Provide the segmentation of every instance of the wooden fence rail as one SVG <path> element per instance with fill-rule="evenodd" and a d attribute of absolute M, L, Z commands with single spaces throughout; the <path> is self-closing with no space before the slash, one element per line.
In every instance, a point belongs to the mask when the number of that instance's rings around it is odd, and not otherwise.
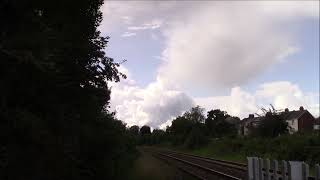
<path fill-rule="evenodd" d="M 248 162 L 248 179 L 251 180 L 320 180 L 320 166 L 318 163 L 315 167 L 315 177 L 310 177 L 309 174 L 309 165 L 303 162 L 297 161 L 281 161 L 265 159 L 260 158 L 256 157 L 249 157 L 247 158 Z"/>

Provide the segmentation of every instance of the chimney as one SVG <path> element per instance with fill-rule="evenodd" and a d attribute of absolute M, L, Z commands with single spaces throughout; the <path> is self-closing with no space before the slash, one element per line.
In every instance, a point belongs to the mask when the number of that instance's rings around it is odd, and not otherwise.
<path fill-rule="evenodd" d="M 249 118 L 252 119 L 250 118 L 254 118 L 254 114 L 249 114 Z"/>
<path fill-rule="evenodd" d="M 300 106 L 299 110 L 302 111 L 304 110 L 303 106 Z"/>
<path fill-rule="evenodd" d="M 287 108 L 285 108 L 285 112 L 289 112 L 289 109 Z"/>

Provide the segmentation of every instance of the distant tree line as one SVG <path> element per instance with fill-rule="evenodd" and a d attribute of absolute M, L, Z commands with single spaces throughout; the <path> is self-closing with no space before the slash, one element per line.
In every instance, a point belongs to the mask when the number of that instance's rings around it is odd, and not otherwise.
<path fill-rule="evenodd" d="M 167 126 L 165 130 L 157 129 L 150 131 L 150 127 L 146 126 L 141 127 L 139 131 L 139 126 L 134 126 L 130 127 L 130 132 L 135 137 L 137 144 L 146 144 L 150 145 L 154 144 L 169 143 L 175 146 L 183 146 L 189 148 L 196 148 L 205 145 L 212 139 L 216 139 L 230 137 L 237 137 L 240 123 L 240 117 L 232 116 L 225 111 L 219 109 L 209 110 L 206 117 L 204 113 L 204 109 L 199 106 L 196 106 L 185 112 L 184 114 L 173 119 L 171 126 Z M 282 134 L 288 134 L 288 124 L 278 115 L 271 111 L 266 113 L 265 118 L 261 122 L 258 127 L 255 127 L 251 136 L 260 137 L 276 137 Z"/>

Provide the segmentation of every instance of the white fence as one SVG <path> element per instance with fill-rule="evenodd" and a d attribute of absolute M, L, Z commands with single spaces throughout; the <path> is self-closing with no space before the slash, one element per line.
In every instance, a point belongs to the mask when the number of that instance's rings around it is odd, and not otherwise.
<path fill-rule="evenodd" d="M 315 167 L 315 177 L 310 177 L 309 174 L 309 165 L 303 162 L 295 161 L 281 161 L 265 159 L 260 158 L 256 157 L 248 157 L 248 180 L 320 180 L 320 166 L 318 163 Z"/>

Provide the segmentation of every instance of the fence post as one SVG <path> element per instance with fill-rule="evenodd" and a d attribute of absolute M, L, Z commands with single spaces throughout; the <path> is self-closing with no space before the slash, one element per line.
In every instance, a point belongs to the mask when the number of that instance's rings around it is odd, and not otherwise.
<path fill-rule="evenodd" d="M 272 162 L 273 176 L 274 178 L 272 179 L 278 180 L 279 176 L 277 172 L 278 172 L 278 167 L 279 169 L 278 162 L 277 160 L 273 160 Z"/>
<path fill-rule="evenodd" d="M 309 174 L 309 165 L 304 162 L 302 162 L 302 176 L 303 180 L 308 180 Z"/>
<path fill-rule="evenodd" d="M 254 174 L 254 180 L 259 180 L 259 168 L 260 170 L 259 163 L 259 158 L 258 157 L 254 157 L 253 160 L 253 166 L 254 172 L 253 170 Z"/>
<path fill-rule="evenodd" d="M 247 157 L 247 166 L 248 176 L 248 180 L 254 180 L 254 176 L 252 175 L 254 174 L 253 169 L 254 171 L 253 164 L 253 157 Z"/>
<path fill-rule="evenodd" d="M 260 167 L 259 158 L 257 157 L 250 157 L 246 158 L 248 159 L 248 176 L 249 180 L 259 180 L 260 177 L 259 176 L 260 173 L 259 172 Z"/>
<path fill-rule="evenodd" d="M 282 174 L 282 179 L 284 180 L 288 180 L 288 176 L 286 174 L 288 171 L 288 163 L 286 161 L 282 160 L 282 172 L 281 170 Z"/>
<path fill-rule="evenodd" d="M 316 164 L 315 168 L 316 180 L 320 180 L 320 164 Z"/>
<path fill-rule="evenodd" d="M 291 180 L 307 180 L 309 175 L 309 168 L 308 170 L 309 166 L 306 163 L 297 161 L 289 161 L 290 167 L 290 172 L 289 174 L 291 178 Z"/>
<path fill-rule="evenodd" d="M 270 165 L 270 161 L 271 160 L 267 159 L 265 161 L 265 168 L 266 178 L 267 180 L 271 180 Z"/>
<path fill-rule="evenodd" d="M 261 158 L 258 159 L 259 163 L 259 180 L 264 180 L 264 174 L 263 170 L 264 166 L 264 160 Z"/>

